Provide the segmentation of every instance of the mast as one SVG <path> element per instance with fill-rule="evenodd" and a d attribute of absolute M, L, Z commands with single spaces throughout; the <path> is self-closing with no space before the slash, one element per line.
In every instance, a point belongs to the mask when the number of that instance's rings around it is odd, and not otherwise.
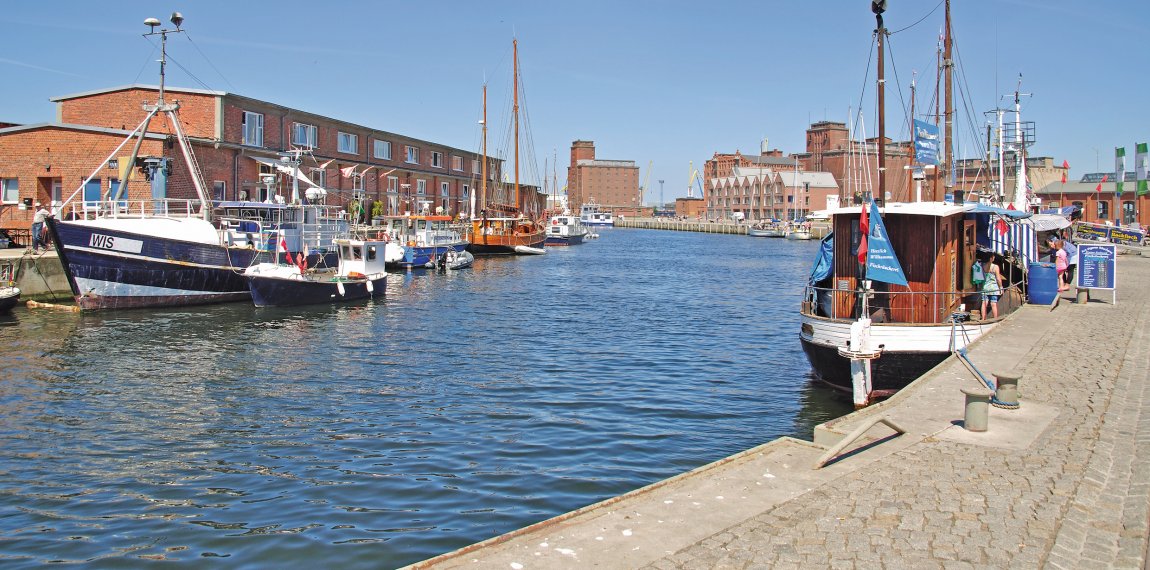
<path fill-rule="evenodd" d="M 946 104 L 944 120 L 944 145 L 943 152 L 944 156 L 941 166 L 942 174 L 945 178 L 944 188 L 952 193 L 955 205 L 964 203 L 964 197 L 953 191 L 954 181 L 951 175 L 954 163 L 952 156 L 953 118 L 954 111 L 953 106 L 953 72 L 950 0 L 945 1 L 945 27 L 943 65 L 945 70 L 944 85 Z"/>
<path fill-rule="evenodd" d="M 878 134 L 877 150 L 878 154 L 878 172 L 879 176 L 877 201 L 884 204 L 886 183 L 885 130 L 885 91 L 884 86 L 885 82 L 884 71 L 884 39 L 887 32 L 884 26 L 882 14 L 886 7 L 886 0 L 872 0 L 872 11 L 876 14 L 877 58 L 877 65 L 878 69 L 877 78 Z"/>
<path fill-rule="evenodd" d="M 1016 158 L 1016 176 L 1015 193 L 1012 202 L 1015 208 L 1021 211 L 1029 211 L 1030 207 L 1026 189 L 1025 136 L 1021 119 L 1020 102 L 1021 94 L 1021 73 L 1018 80 L 1018 85 L 1014 94 L 1015 112 Z"/>
<path fill-rule="evenodd" d="M 481 178 L 482 176 L 481 184 L 480 205 L 482 210 L 486 211 L 486 195 L 488 174 L 487 143 L 487 86 L 484 82 L 483 89 L 483 107 L 482 130 L 482 142 L 481 149 L 482 155 Z"/>
<path fill-rule="evenodd" d="M 519 197 L 519 115 L 518 88 L 518 76 L 517 39 L 513 39 L 513 105 L 514 127 L 514 166 L 515 170 L 514 193 L 514 205 L 517 210 L 520 206 Z"/>
<path fill-rule="evenodd" d="M 911 91 L 910 122 L 911 141 L 912 145 L 911 150 L 911 162 L 910 169 L 911 175 L 908 179 L 907 184 L 907 191 L 908 201 L 911 201 L 910 196 L 914 196 L 914 202 L 921 202 L 921 183 L 915 175 L 917 160 L 916 131 L 914 122 L 915 118 L 916 88 L 916 81 L 912 73 Z M 912 194 L 912 187 L 917 183 L 918 192 Z"/>

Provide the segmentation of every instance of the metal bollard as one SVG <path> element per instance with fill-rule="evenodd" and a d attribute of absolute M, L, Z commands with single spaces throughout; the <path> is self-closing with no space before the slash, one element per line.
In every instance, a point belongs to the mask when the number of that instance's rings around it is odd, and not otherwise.
<path fill-rule="evenodd" d="M 997 389 L 991 404 L 998 408 L 1007 409 L 1018 409 L 1020 405 L 1018 398 L 1018 384 L 1021 377 L 1021 373 L 1014 370 L 998 372 L 994 373 Z"/>
<path fill-rule="evenodd" d="M 988 424 L 989 403 L 994 393 L 984 388 L 964 388 L 960 390 L 966 395 L 965 402 L 964 428 L 969 431 L 976 432 L 987 432 Z"/>

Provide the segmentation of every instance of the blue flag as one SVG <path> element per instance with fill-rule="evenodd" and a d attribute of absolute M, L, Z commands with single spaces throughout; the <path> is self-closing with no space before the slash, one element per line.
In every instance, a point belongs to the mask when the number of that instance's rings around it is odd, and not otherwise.
<path fill-rule="evenodd" d="M 915 161 L 920 164 L 939 165 L 939 130 L 937 126 L 923 121 L 917 120 L 913 121 L 914 131 Z"/>
<path fill-rule="evenodd" d="M 909 286 L 899 262 L 891 246 L 889 238 L 876 204 L 872 198 L 869 205 L 870 210 L 868 234 L 866 244 L 866 278 L 896 285 Z"/>

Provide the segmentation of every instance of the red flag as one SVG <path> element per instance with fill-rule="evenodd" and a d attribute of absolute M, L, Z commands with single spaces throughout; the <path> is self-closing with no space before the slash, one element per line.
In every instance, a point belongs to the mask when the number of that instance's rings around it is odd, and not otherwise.
<path fill-rule="evenodd" d="M 869 204 L 863 204 L 859 225 L 860 233 L 860 239 L 858 251 L 858 262 L 865 264 L 866 262 L 868 247 L 867 237 L 869 233 Z"/>
<path fill-rule="evenodd" d="M 285 239 L 281 237 L 281 240 L 279 245 L 285 254 L 285 257 L 289 265 L 290 264 L 294 264 L 291 253 L 288 249 Z"/>
<path fill-rule="evenodd" d="M 1008 233 L 1009 227 L 1005 220 L 1001 218 L 999 218 L 996 225 L 998 231 L 1000 235 L 1004 235 Z"/>
<path fill-rule="evenodd" d="M 1102 188 L 1102 184 L 1106 182 L 1108 178 L 1108 174 L 1104 174 L 1103 178 L 1097 186 L 1096 189 L 1096 193 L 1100 193 Z"/>
<path fill-rule="evenodd" d="M 1061 178 L 1064 185 L 1067 180 L 1067 175 L 1069 168 L 1068 162 L 1065 159 L 1062 166 L 1063 170 Z"/>

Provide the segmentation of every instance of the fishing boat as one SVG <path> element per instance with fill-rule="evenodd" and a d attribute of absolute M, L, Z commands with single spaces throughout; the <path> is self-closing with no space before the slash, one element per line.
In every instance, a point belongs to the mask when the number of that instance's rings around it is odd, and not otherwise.
<path fill-rule="evenodd" d="M 386 279 L 384 253 L 387 242 L 349 239 L 338 239 L 334 241 L 338 255 L 338 265 L 336 269 L 308 270 L 305 263 L 291 263 L 292 259 L 288 253 L 288 263 L 260 263 L 247 268 L 243 275 L 249 286 L 253 303 L 258 307 L 279 307 L 350 301 L 384 296 L 386 288 Z"/>
<path fill-rule="evenodd" d="M 453 225 L 452 216 L 421 214 L 405 214 L 407 215 L 383 216 L 379 227 L 371 229 L 380 229 L 389 240 L 403 248 L 402 258 L 387 261 L 392 265 L 405 268 L 424 267 L 448 251 L 455 252 L 465 251 L 469 243 L 457 226 Z"/>
<path fill-rule="evenodd" d="M 599 226 L 614 227 L 613 213 L 608 211 L 602 211 L 597 203 L 592 201 L 581 205 L 580 214 L 580 221 L 587 226 Z"/>
<path fill-rule="evenodd" d="M 477 216 L 473 211 L 471 218 L 468 250 L 475 255 L 524 255 L 545 253 L 544 246 L 546 234 L 541 224 L 529 218 L 521 211 L 520 190 L 519 141 L 519 74 L 517 40 L 513 40 L 513 86 L 514 178 L 510 204 L 488 199 L 487 194 L 487 93 L 485 84 L 483 89 L 482 152 L 482 180 L 480 202 L 482 210 Z"/>
<path fill-rule="evenodd" d="M 0 287 L 0 314 L 8 314 L 18 303 L 21 292 L 19 288 L 11 285 L 8 286 Z"/>
<path fill-rule="evenodd" d="M 1022 304 L 1026 265 L 1036 260 L 1037 248 L 1033 227 L 1025 222 L 1028 212 L 984 204 L 933 202 L 886 203 L 882 208 L 869 195 L 861 205 L 828 210 L 832 233 L 823 239 L 808 281 L 800 313 L 800 343 L 819 379 L 852 393 L 855 406 L 860 408 L 897 391 L 953 354 L 964 355 L 966 347 L 990 331 Z M 979 292 L 968 269 L 975 261 L 989 258 L 1001 268 L 1003 282 L 997 317 L 981 314 Z M 878 145 L 879 181 L 876 195 L 884 195 L 884 125 L 880 105 Z M 876 2 L 878 46 L 882 51 L 882 2 Z M 879 101 L 884 84 L 881 65 L 878 74 Z M 949 5 L 947 1 L 947 46 L 949 51 Z M 944 156 L 950 161 L 949 139 Z M 940 172 L 950 171 L 944 163 Z"/>
<path fill-rule="evenodd" d="M 278 244 L 286 242 L 291 253 L 304 254 L 314 266 L 336 262 L 331 239 L 347 233 L 348 221 L 323 203 L 326 193 L 315 187 L 300 195 L 297 176 L 293 176 L 293 193 L 290 202 L 279 194 L 263 202 L 241 201 L 214 204 L 209 198 L 201 172 L 179 116 L 180 102 L 165 100 L 164 74 L 167 35 L 183 29 L 153 31 L 161 37 L 160 84 L 156 103 L 144 103 L 145 118 L 91 173 L 61 207 L 60 214 L 45 220 L 78 306 L 86 310 L 189 305 L 248 300 L 251 294 L 242 273 L 248 266 L 272 259 Z M 117 194 L 102 200 L 77 200 L 89 182 L 99 176 L 133 138 L 145 139 L 152 120 L 161 115 L 174 136 L 169 141 L 179 148 L 183 162 L 166 157 L 145 161 L 154 196 L 167 196 L 166 182 L 173 168 L 186 168 L 196 199 L 154 198 L 150 200 L 127 200 L 126 193 L 134 168 L 127 168 Z M 127 157 L 129 165 L 137 162 L 138 141 Z M 299 154 L 284 161 L 298 172 Z"/>
<path fill-rule="evenodd" d="M 545 246 L 568 246 L 582 244 L 589 232 L 588 228 L 581 222 L 580 218 L 569 213 L 565 213 L 560 215 L 552 216 L 548 225 Z"/>

